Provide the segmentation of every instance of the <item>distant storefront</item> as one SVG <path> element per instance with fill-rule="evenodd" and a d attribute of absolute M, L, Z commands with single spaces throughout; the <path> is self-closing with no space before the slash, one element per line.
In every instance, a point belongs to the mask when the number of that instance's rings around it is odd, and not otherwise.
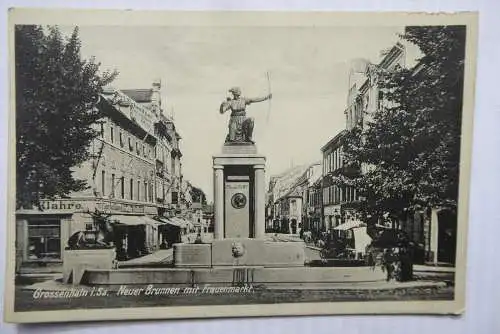
<path fill-rule="evenodd" d="M 324 221 L 324 227 L 326 231 L 328 231 L 332 229 L 341 224 L 341 205 L 329 205 L 324 207 L 323 211 Z"/>
<path fill-rule="evenodd" d="M 308 219 L 308 228 L 309 230 L 318 231 L 322 230 L 322 225 L 321 212 L 321 208 L 314 208 L 310 211 Z"/>
<path fill-rule="evenodd" d="M 42 201 L 41 210 L 37 208 L 18 210 L 16 214 L 16 254 L 21 262 L 21 266 L 46 266 L 62 264 L 65 249 L 69 237 L 79 231 L 90 230 L 94 229 L 93 219 L 89 213 L 97 210 L 111 215 L 110 219 L 115 223 L 117 235 L 125 236 L 116 242 L 118 248 L 124 248 L 128 253 L 138 255 L 152 251 L 159 247 L 160 237 L 158 233 L 160 223 L 150 218 L 157 214 L 157 208 L 153 205 L 149 205 L 117 200 L 100 200 L 84 198 L 78 199 L 73 198 L 51 201 Z"/>

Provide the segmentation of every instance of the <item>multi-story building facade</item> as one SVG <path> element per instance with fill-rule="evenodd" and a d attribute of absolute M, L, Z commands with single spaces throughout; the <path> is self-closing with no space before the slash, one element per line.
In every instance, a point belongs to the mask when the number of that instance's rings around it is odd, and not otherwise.
<path fill-rule="evenodd" d="M 167 124 L 171 121 L 162 115 L 157 123 L 155 127 L 155 132 L 158 139 L 158 142 L 155 148 L 155 161 L 156 173 L 155 200 L 158 206 L 160 216 L 172 212 L 171 201 L 172 182 L 174 178 L 171 167 L 172 154 L 171 153 L 173 149 L 172 136 L 168 129 Z"/>
<path fill-rule="evenodd" d="M 378 64 L 372 64 L 366 60 L 364 66 L 355 66 L 359 67 L 350 71 L 350 79 L 351 85 L 348 92 L 347 106 L 344 112 L 346 119 L 346 129 L 350 130 L 358 125 L 365 127 L 367 123 L 371 120 L 374 113 L 384 107 L 388 102 L 378 84 L 379 76 L 379 72 L 389 72 L 394 70 L 397 66 L 404 67 L 410 62 L 404 45 L 400 43 L 396 43 L 393 47 L 383 52 L 383 57 Z"/>
<path fill-rule="evenodd" d="M 171 171 L 171 178 L 172 176 L 170 187 L 170 202 L 173 206 L 176 214 L 183 212 L 182 211 L 182 184 L 183 178 L 181 157 L 182 159 L 182 153 L 180 149 L 180 143 L 181 137 L 176 130 L 175 125 L 172 121 L 167 124 L 173 140 L 173 144 L 172 148 L 170 161 Z"/>
<path fill-rule="evenodd" d="M 344 164 L 343 156 L 344 142 L 346 131 L 343 130 L 326 144 L 321 149 L 323 156 L 323 176 L 322 189 L 323 211 L 323 218 L 325 229 L 328 231 L 348 221 L 356 218 L 355 209 L 359 199 L 359 195 L 354 187 L 340 187 L 333 182 L 332 178 L 342 173 L 346 173 L 347 169 Z"/>
<path fill-rule="evenodd" d="M 279 229 L 279 222 L 276 216 L 275 211 L 275 202 L 274 197 L 276 184 L 279 178 L 273 175 L 270 179 L 268 189 L 266 193 L 266 231 L 271 232 Z"/>
<path fill-rule="evenodd" d="M 189 182 L 184 179 L 182 179 L 180 183 L 180 196 L 179 205 L 182 211 L 189 209 L 193 203 L 193 200 L 191 194 L 192 190 L 192 186 L 190 182 Z"/>
<path fill-rule="evenodd" d="M 308 221 L 307 228 L 317 234 L 317 232 L 324 231 L 325 229 L 324 223 L 322 215 L 323 204 L 322 195 L 322 189 L 323 177 L 320 177 L 314 182 L 309 185 L 308 190 L 308 202 L 307 209 Z"/>
<path fill-rule="evenodd" d="M 70 236 L 79 231 L 95 229 L 91 213 L 97 210 L 110 216 L 111 220 L 116 223 L 116 233 L 123 236 L 117 243 L 117 252 L 123 250 L 127 256 L 136 256 L 153 251 L 158 248 L 162 240 L 162 223 L 152 218 L 164 213 L 164 208 L 170 201 L 168 190 L 172 183 L 172 179 L 180 179 L 180 151 L 178 147 L 179 136 L 176 132 L 172 121 L 162 114 L 159 90 L 160 84 L 155 82 L 150 90 L 130 90 L 125 92 L 108 87 L 104 89 L 97 106 L 102 112 L 103 118 L 94 125 L 99 134 L 89 147 L 91 158 L 73 169 L 74 178 L 86 180 L 89 187 L 84 190 L 72 193 L 66 198 L 59 198 L 55 200 L 42 200 L 41 205 L 42 211 L 37 208 L 17 210 L 16 215 L 16 244 L 21 264 L 26 268 L 45 266 L 58 266 L 63 262 L 64 249 Z M 167 136 L 161 137 L 157 131 L 158 123 L 167 123 Z M 173 167 L 170 172 L 164 167 L 170 160 Z"/>
<path fill-rule="evenodd" d="M 310 211 L 311 203 L 309 202 L 310 196 L 309 192 L 311 185 L 315 183 L 317 180 L 322 178 L 322 165 L 320 161 L 318 161 L 310 165 L 299 178 L 294 186 L 295 189 L 302 194 L 302 205 L 301 222 L 300 229 L 304 228 L 309 231 L 311 221 L 313 216 Z"/>
<path fill-rule="evenodd" d="M 179 147 L 180 136 L 176 130 L 173 119 L 163 113 L 161 94 L 161 80 L 155 80 L 151 89 L 129 89 L 121 91 L 138 104 L 148 109 L 155 118 L 152 132 L 157 140 L 154 150 L 155 173 L 154 201 L 157 205 L 160 216 L 170 216 L 175 213 L 175 209 L 172 205 L 172 198 L 177 198 L 180 190 L 180 180 L 182 177 L 180 158 L 182 157 Z"/>
<path fill-rule="evenodd" d="M 415 72 L 422 71 L 422 65 L 416 61 L 419 50 L 412 50 L 408 53 L 409 45 L 397 44 L 384 51 L 382 59 L 378 64 L 365 63 L 361 70 L 353 70 L 350 74 L 350 84 L 347 107 L 345 111 L 346 121 L 346 130 L 350 130 L 357 126 L 364 128 L 377 110 L 387 107 L 390 102 L 385 98 L 384 93 L 377 84 L 380 73 L 393 71 L 397 66 L 411 68 Z M 454 262 L 454 247 L 449 245 L 456 241 L 456 215 L 445 210 L 433 208 L 430 214 L 422 212 L 416 212 L 405 221 L 393 222 L 385 222 L 383 218 L 379 218 L 379 226 L 401 229 L 407 232 L 413 242 L 425 250 L 425 260 L 433 262 Z M 323 185 L 324 218 L 327 225 L 334 225 L 358 218 L 355 204 L 359 203 L 359 197 L 355 189 L 338 189 L 325 178 Z M 341 158 L 342 154 L 342 143 L 343 131 L 336 136 L 322 149 L 324 157 L 323 166 L 325 175 L 329 174 L 333 176 L 346 172 Z M 364 163 L 356 172 L 365 173 L 372 167 Z M 352 210 L 344 210 L 344 209 L 348 207 Z M 353 172 L 352 168 L 349 172 Z"/>
<path fill-rule="evenodd" d="M 349 88 L 347 102 L 347 107 L 344 112 L 346 119 L 345 130 L 341 131 L 325 144 L 321 149 L 323 158 L 322 163 L 323 174 L 322 187 L 323 220 L 322 225 L 326 231 L 332 230 L 343 224 L 359 221 L 360 217 L 357 209 L 360 204 L 360 197 L 357 190 L 353 187 L 336 185 L 333 179 L 337 176 L 364 172 L 371 167 L 364 165 L 359 169 L 346 165 L 343 156 L 346 133 L 357 126 L 365 127 L 370 120 L 374 112 L 382 107 L 386 102 L 382 93 L 377 84 L 379 70 L 390 71 L 399 65 L 404 66 L 406 62 L 406 53 L 403 45 L 398 43 L 390 49 L 385 51 L 379 64 L 375 65 L 364 59 L 358 59 L 354 64 L 349 73 Z"/>

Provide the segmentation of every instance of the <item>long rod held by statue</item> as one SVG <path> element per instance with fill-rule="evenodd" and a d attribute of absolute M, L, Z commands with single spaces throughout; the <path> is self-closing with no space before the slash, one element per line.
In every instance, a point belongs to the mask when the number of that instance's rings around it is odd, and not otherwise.
<path fill-rule="evenodd" d="M 266 73 L 266 74 L 268 85 L 268 95 L 271 95 L 271 87 L 270 74 L 268 70 Z M 268 102 L 268 111 L 266 120 L 266 124 L 270 123 L 269 122 L 269 120 L 271 109 L 271 99 L 269 99 Z"/>

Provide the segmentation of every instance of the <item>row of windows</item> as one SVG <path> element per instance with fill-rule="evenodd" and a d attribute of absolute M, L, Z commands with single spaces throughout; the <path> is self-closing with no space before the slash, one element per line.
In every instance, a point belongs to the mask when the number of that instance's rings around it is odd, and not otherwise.
<path fill-rule="evenodd" d="M 318 192 L 311 192 L 309 195 L 309 206 L 318 206 L 321 204 L 321 200 L 320 193 Z"/>
<path fill-rule="evenodd" d="M 170 156 L 170 150 L 164 145 L 156 145 L 155 150 L 155 156 L 158 160 L 166 163 Z"/>
<path fill-rule="evenodd" d="M 164 165 L 166 170 L 168 167 L 167 163 L 170 159 L 170 170 L 172 174 L 175 174 L 177 170 L 180 170 L 177 159 L 171 156 L 170 152 L 166 147 L 158 145 L 154 147 L 154 146 L 148 144 L 141 140 L 129 135 L 127 139 L 127 143 L 128 149 L 131 152 L 148 159 L 158 158 Z M 115 129 L 113 125 L 109 125 L 109 142 L 115 145 Z M 126 134 L 119 129 L 119 134 L 118 143 L 121 148 L 125 148 L 125 140 Z M 101 128 L 101 137 L 105 140 L 105 129 L 104 122 L 100 124 Z"/>
<path fill-rule="evenodd" d="M 347 125 L 348 129 L 352 129 L 355 125 L 361 122 L 363 118 L 363 108 L 362 101 L 358 100 L 352 104 L 349 108 L 347 115 Z"/>
<path fill-rule="evenodd" d="M 359 195 L 354 187 L 341 187 L 333 185 L 323 189 L 323 204 L 336 204 L 344 202 L 351 202 L 359 200 Z"/>
<path fill-rule="evenodd" d="M 139 156 L 141 156 L 145 158 L 152 159 L 155 152 L 152 148 L 152 146 L 143 142 L 140 140 L 130 135 L 129 135 L 127 139 L 127 147 L 130 152 L 135 152 Z M 119 131 L 118 143 L 121 148 L 125 148 L 126 144 L 124 131 Z M 115 144 L 115 129 L 111 124 L 109 127 L 109 139 L 110 143 Z M 105 139 L 105 128 L 104 123 L 100 123 L 101 129 L 101 138 Z"/>
<path fill-rule="evenodd" d="M 117 178 L 115 174 L 111 174 L 109 179 L 105 171 L 101 171 L 101 192 L 103 196 L 108 196 L 114 198 L 118 198 L 125 199 L 148 202 L 154 202 L 153 189 L 153 183 L 145 181 L 144 182 L 136 181 L 132 178 L 128 179 L 124 177 Z"/>
<path fill-rule="evenodd" d="M 324 156 L 323 163 L 323 174 L 325 175 L 338 169 L 342 168 L 343 164 L 342 153 L 343 155 L 343 150 L 342 146 L 340 146 L 333 151 Z"/>
<path fill-rule="evenodd" d="M 128 179 L 124 177 L 117 178 L 115 174 L 111 174 L 110 179 L 105 171 L 101 171 L 101 189 L 102 195 L 111 197 L 112 198 L 118 198 L 125 199 L 148 202 L 152 203 L 156 200 L 160 200 L 165 203 L 166 198 L 172 187 L 168 184 L 164 182 L 160 184 L 158 184 L 155 190 L 153 182 L 144 181 L 144 182 L 139 181 L 132 178 Z M 177 204 L 178 200 L 178 194 L 176 191 L 172 191 L 172 204 Z M 156 189 L 156 199 L 154 194 Z"/>
<path fill-rule="evenodd" d="M 370 103 L 370 93 L 375 100 L 377 110 L 381 110 L 388 105 L 388 101 L 385 98 L 385 93 L 379 89 L 374 91 L 370 90 L 365 94 L 367 95 L 362 96 L 362 100 L 358 100 L 351 105 L 347 111 L 347 128 L 351 129 L 357 124 L 363 120 L 363 113 L 368 107 Z"/>

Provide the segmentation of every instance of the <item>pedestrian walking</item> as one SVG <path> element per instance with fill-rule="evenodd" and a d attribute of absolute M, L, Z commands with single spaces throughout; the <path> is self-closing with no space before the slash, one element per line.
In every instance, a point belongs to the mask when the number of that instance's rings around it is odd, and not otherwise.
<path fill-rule="evenodd" d="M 394 257 L 393 250 L 390 248 L 386 249 L 385 250 L 382 259 L 382 263 L 383 269 L 386 273 L 386 281 L 389 281 L 394 278 L 394 276 L 393 278 L 395 268 L 394 263 Z"/>

